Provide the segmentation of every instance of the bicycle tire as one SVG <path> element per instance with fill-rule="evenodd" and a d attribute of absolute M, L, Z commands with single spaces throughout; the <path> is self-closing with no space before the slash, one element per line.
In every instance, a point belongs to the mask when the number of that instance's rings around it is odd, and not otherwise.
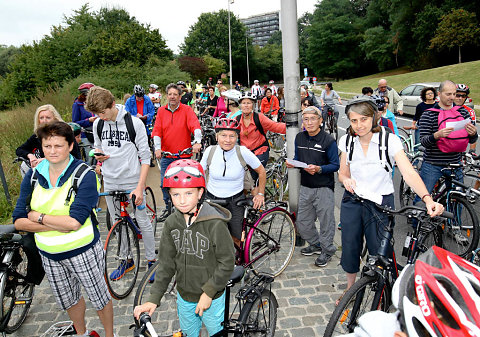
<path fill-rule="evenodd" d="M 402 145 L 404 150 L 406 154 L 409 154 L 413 152 L 413 149 L 410 148 L 410 145 L 408 141 L 410 137 L 409 133 L 405 130 L 402 128 L 398 128 L 398 134 L 401 140 Z"/>
<path fill-rule="evenodd" d="M 372 310 L 374 305 L 380 310 L 386 311 L 389 305 L 387 296 L 381 296 L 380 299 L 383 302 L 378 305 L 373 304 L 373 299 L 378 291 L 376 288 L 378 276 L 369 276 L 365 275 L 353 284 L 352 287 L 345 292 L 332 314 L 325 329 L 324 337 L 329 337 L 352 333 L 357 324 L 358 320 L 363 314 Z"/>
<path fill-rule="evenodd" d="M 272 337 L 275 335 L 275 331 L 277 318 L 278 303 L 274 294 L 269 289 L 264 289 L 259 297 L 257 297 L 254 301 L 245 303 L 245 304 L 241 311 L 238 319 L 241 323 L 242 328 L 244 329 L 243 333 L 235 333 L 234 337 L 245 336 L 259 336 Z"/>
<path fill-rule="evenodd" d="M 140 261 L 140 252 L 139 239 L 137 233 L 131 224 L 124 219 L 119 219 L 112 227 L 108 234 L 105 244 L 105 279 L 109 290 L 113 298 L 119 300 L 128 296 L 134 288 L 138 276 Z M 116 280 L 111 279 L 111 274 L 120 267 L 121 264 L 133 258 L 133 269 L 125 273 L 124 276 Z M 125 249 L 122 253 L 121 248 Z"/>
<path fill-rule="evenodd" d="M 268 199 L 272 200 L 281 201 L 283 200 L 284 189 L 283 184 L 283 176 L 282 178 L 278 171 L 274 170 L 267 174 L 267 175 L 265 191 L 267 198 Z"/>
<path fill-rule="evenodd" d="M 157 207 L 155 197 L 153 191 L 148 185 L 145 189 L 146 206 L 146 210 L 148 218 L 150 221 L 152 225 L 154 237 L 155 237 L 157 228 Z"/>
<path fill-rule="evenodd" d="M 293 255 L 295 247 L 296 232 L 294 224 L 288 213 L 284 209 L 279 209 L 262 215 L 249 232 L 247 236 L 246 245 L 246 255 L 251 267 L 256 274 L 263 273 L 272 275 L 276 277 L 287 267 Z M 272 239 L 276 241 L 279 245 L 274 251 L 273 246 L 275 243 Z"/>
<path fill-rule="evenodd" d="M 448 220 L 443 227 L 442 239 L 443 243 L 443 248 L 455 254 L 465 258 L 469 253 L 477 247 L 480 233 L 478 218 L 472 205 L 462 196 L 458 194 L 450 194 L 450 202 L 446 204 L 446 198 L 442 198 L 440 202 L 444 205 L 446 210 L 454 214 L 454 220 Z M 459 236 L 463 236 L 462 240 Z"/>
<path fill-rule="evenodd" d="M 398 195 L 401 208 L 409 205 L 413 205 L 413 201 L 417 195 L 408 184 L 407 185 L 402 175 L 400 181 L 398 192 Z M 423 161 L 423 155 L 415 155 L 410 161 L 415 170 L 419 173 L 421 165 Z"/>

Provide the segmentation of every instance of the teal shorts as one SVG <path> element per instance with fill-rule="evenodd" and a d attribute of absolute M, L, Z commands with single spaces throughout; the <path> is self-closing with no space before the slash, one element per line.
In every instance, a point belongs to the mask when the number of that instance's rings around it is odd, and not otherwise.
<path fill-rule="evenodd" d="M 210 336 L 211 336 L 223 329 L 222 322 L 224 321 L 225 303 L 225 290 L 220 297 L 212 301 L 211 305 L 205 312 L 204 310 L 202 317 L 194 312 L 198 303 L 185 301 L 177 292 L 177 312 L 181 329 L 184 334 L 189 337 L 198 337 L 203 323 L 207 329 Z"/>

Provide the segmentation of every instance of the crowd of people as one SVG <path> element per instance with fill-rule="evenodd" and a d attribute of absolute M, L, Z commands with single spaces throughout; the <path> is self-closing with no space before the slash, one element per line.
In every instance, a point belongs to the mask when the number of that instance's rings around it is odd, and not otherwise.
<path fill-rule="evenodd" d="M 225 286 L 233 269 L 235 256 L 234 247 L 242 241 L 243 208 L 236 203 L 251 194 L 255 209 L 265 206 L 266 167 L 270 157 L 267 132 L 286 134 L 286 124 L 277 119 L 279 110 L 285 107 L 284 87 L 275 87 L 274 80 L 262 88 L 258 81 L 247 91 L 226 88 L 220 78 L 214 87 L 212 77 L 204 86 L 199 79 L 193 88 L 189 82 L 178 81 L 167 85 L 164 98 L 155 84 L 150 84 L 148 96 L 141 85 L 134 86 L 132 95 L 118 105 L 111 91 L 91 83 L 82 84 L 72 107 L 72 126 L 66 124 L 52 105 L 38 107 L 34 119 L 34 134 L 17 149 L 17 155 L 26 158 L 21 170 L 25 176 L 13 217 L 16 229 L 33 232 L 46 274 L 58 305 L 70 315 L 79 335 L 89 335 L 85 322 L 85 303 L 80 290 L 81 285 L 96 309 L 108 337 L 114 336 L 112 302 L 103 275 L 104 256 L 95 213 L 98 197 L 98 182 L 96 173 L 80 160 L 79 145 L 94 152 L 88 163 L 99 162 L 105 191 L 129 190 L 137 206 L 145 205 L 145 187 L 150 164 L 155 158 L 160 161 L 161 185 L 165 208 L 160 218 L 165 220 L 157 257 L 153 229 L 144 207 L 137 207 L 135 212 L 145 247 L 145 264 L 150 268 L 157 259 L 161 261 L 157 274 L 152 277 L 153 289 L 148 301 L 135 308 L 134 315 L 155 311 L 173 275 L 177 278 L 177 302 L 180 326 L 190 336 L 198 336 L 203 321 L 211 336 L 221 330 L 225 298 Z M 417 194 L 417 201 L 423 201 L 431 217 L 442 214 L 443 206 L 432 199 L 431 191 L 448 163 L 458 163 L 469 143 L 473 152 L 478 137 L 475 125 L 475 112 L 463 104 L 471 91 L 466 85 L 444 80 L 438 89 L 428 87 L 424 89 L 412 123 L 416 141 L 424 147 L 424 161 L 419 175 L 414 169 L 404 151 L 398 133 L 395 114 L 403 114 L 402 97 L 382 79 L 375 90 L 365 86 L 360 95 L 348 101 L 345 113 L 350 126 L 338 142 L 322 128 L 328 107 L 333 108 L 337 120 L 339 114 L 334 100 L 343 101 L 330 82 L 326 83 L 318 100 L 308 87 L 300 87 L 302 125 L 294 143 L 294 162 L 287 160 L 285 166 L 294 170 L 303 161 L 296 225 L 299 236 L 309 244 L 300 250 L 304 256 L 318 255 L 314 262 L 317 267 L 326 267 L 337 250 L 333 240 L 335 232 L 335 171 L 345 190 L 340 206 L 341 239 L 342 245 L 340 264 L 346 274 L 347 290 L 354 284 L 359 269 L 364 237 L 370 255 L 375 255 L 380 245 L 379 229 L 386 225 L 386 215 L 364 204 L 373 203 L 394 207 L 393 168 L 397 166 L 405 181 Z M 205 149 L 200 164 L 191 157 L 202 150 L 202 130 L 199 118 L 209 117 L 214 123 L 217 143 Z M 472 120 L 461 130 L 441 126 L 439 120 L 446 113 Z M 127 258 L 107 277 L 114 282 L 135 268 L 133 260 Z M 119 210 L 112 197 L 106 197 L 107 206 L 113 222 Z M 79 168 L 85 171 L 72 199 L 68 199 Z M 170 155 L 192 147 L 191 154 Z M 225 201 L 225 206 L 220 206 L 206 199 Z M 153 158 L 148 139 L 154 147 Z M 461 180 L 461 169 L 456 176 Z"/>

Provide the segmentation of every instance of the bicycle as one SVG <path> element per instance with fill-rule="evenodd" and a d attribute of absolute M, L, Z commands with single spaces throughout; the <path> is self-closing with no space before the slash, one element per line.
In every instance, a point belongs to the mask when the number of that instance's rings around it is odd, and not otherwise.
<path fill-rule="evenodd" d="M 381 235 L 382 239 L 376 256 L 369 256 L 366 265 L 362 268 L 361 276 L 343 295 L 331 316 L 326 328 L 324 337 L 336 336 L 353 332 L 358 323 L 358 319 L 366 312 L 376 310 L 388 311 L 391 304 L 391 295 L 393 284 L 397 278 L 402 267 L 397 263 L 394 249 L 393 235 L 394 215 L 400 215 L 405 216 L 409 219 L 417 218 L 419 222 L 413 233 L 407 233 L 407 239 L 403 248 L 402 255 L 407 257 L 407 264 L 413 264 L 420 253 L 426 252 L 432 243 L 431 236 L 436 240 L 441 236 L 439 232 L 446 218 L 453 218 L 453 214 L 446 212 L 441 216 L 432 218 L 428 215 L 425 208 L 414 206 L 407 206 L 397 210 L 393 210 L 385 206 L 374 204 L 376 208 L 388 215 L 388 222 Z M 361 197 L 356 196 L 357 200 L 365 202 Z M 365 207 L 373 207 L 366 204 Z"/>
<path fill-rule="evenodd" d="M 180 156 L 184 155 L 188 155 L 192 154 L 193 150 L 192 146 L 176 153 L 172 153 L 167 151 L 162 151 L 162 157 L 166 157 L 165 156 L 174 158 L 179 159 L 183 158 Z M 159 169 L 161 169 L 161 165 L 160 164 L 161 158 L 156 158 L 157 164 Z"/>
<path fill-rule="evenodd" d="M 278 158 L 273 161 L 268 163 L 265 168 L 266 172 L 266 184 L 265 188 L 266 200 L 282 201 L 284 197 L 288 190 L 288 174 L 287 168 L 285 164 L 286 154 L 286 145 L 280 154 Z"/>
<path fill-rule="evenodd" d="M 223 329 L 212 337 L 226 336 L 229 332 L 236 337 L 258 335 L 273 337 L 275 333 L 278 305 L 276 297 L 271 291 L 271 283 L 275 280 L 272 276 L 261 274 L 254 277 L 239 289 L 235 295 L 236 303 L 230 314 L 230 295 L 232 287 L 243 279 L 246 270 L 241 266 L 236 266 L 232 275 L 226 286 L 225 293 L 225 311 L 224 316 Z M 184 336 L 181 331 L 174 333 L 158 335 L 151 324 L 151 319 L 148 314 L 144 313 L 135 322 L 134 336 L 138 337 L 143 336 L 179 337 Z M 143 296 L 146 292 L 146 286 L 149 285 L 148 280 L 158 267 L 159 261 L 145 275 L 137 291 L 134 301 L 134 307 L 144 302 Z"/>
<path fill-rule="evenodd" d="M 142 236 L 140 229 L 135 218 L 130 216 L 128 209 L 129 202 L 128 197 L 131 191 L 112 191 L 98 194 L 101 196 L 113 196 L 115 204 L 120 202 L 120 217 L 111 228 L 108 233 L 104 246 L 105 252 L 105 279 L 109 290 L 112 296 L 118 300 L 125 298 L 130 294 L 134 287 L 138 276 L 140 261 L 140 251 L 139 240 Z M 114 275 L 115 272 L 121 268 L 125 269 L 124 275 Z M 136 204 L 134 195 L 132 198 L 132 205 Z"/>
<path fill-rule="evenodd" d="M 27 275 L 28 259 L 21 242 L 23 235 L 17 234 L 12 232 L 0 234 L 0 249 L 1 253 L 0 276 L 0 332 L 2 332 L 3 336 L 7 333 L 12 333 L 20 328 L 24 321 L 30 308 L 34 294 L 34 283 L 30 282 Z"/>
<path fill-rule="evenodd" d="M 337 143 L 338 141 L 338 131 L 337 120 L 335 116 L 335 108 L 330 105 L 325 103 L 324 108 L 324 112 L 326 109 L 326 117 L 324 123 L 325 131 L 326 131 L 334 138 Z"/>

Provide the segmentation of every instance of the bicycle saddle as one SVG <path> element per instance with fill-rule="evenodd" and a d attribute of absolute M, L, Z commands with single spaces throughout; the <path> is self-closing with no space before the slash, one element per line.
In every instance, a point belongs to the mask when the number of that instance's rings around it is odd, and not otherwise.
<path fill-rule="evenodd" d="M 228 280 L 227 286 L 232 286 L 239 282 L 243 277 L 245 272 L 245 268 L 242 266 L 235 266 L 229 281 Z"/>
<path fill-rule="evenodd" d="M 236 204 L 237 206 L 242 207 L 248 206 L 253 207 L 253 199 L 249 198 L 243 200 L 239 200 Z"/>

